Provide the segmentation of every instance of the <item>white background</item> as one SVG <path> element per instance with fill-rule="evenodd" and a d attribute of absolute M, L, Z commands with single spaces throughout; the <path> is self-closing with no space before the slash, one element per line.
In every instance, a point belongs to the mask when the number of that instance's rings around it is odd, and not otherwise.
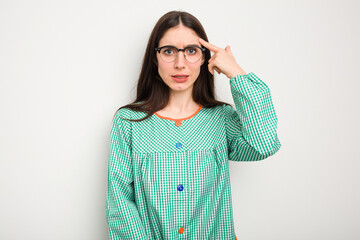
<path fill-rule="evenodd" d="M 252 163 L 230 162 L 235 229 L 239 240 L 360 239 L 360 181 L 359 132 L 360 113 L 359 76 L 360 38 L 359 1 L 253 1 L 128 1 L 40 1 L 0 0 L 0 231 L 0 240 L 34 239 L 38 240 L 53 239 L 100 240 L 108 238 L 105 210 L 109 134 L 113 115 L 118 108 L 135 99 L 136 84 L 149 34 L 158 19 L 169 10 L 182 10 L 190 12 L 202 22 L 212 43 L 220 47 L 230 46 L 238 62 L 246 72 L 255 72 L 270 88 L 278 120 L 278 136 L 283 146 L 277 154 L 263 161 Z M 216 75 L 217 97 L 233 104 L 227 77 Z"/>

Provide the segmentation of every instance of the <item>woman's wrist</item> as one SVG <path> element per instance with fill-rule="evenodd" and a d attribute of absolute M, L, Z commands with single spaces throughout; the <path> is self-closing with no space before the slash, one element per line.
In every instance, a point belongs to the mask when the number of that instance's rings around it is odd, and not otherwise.
<path fill-rule="evenodd" d="M 228 76 L 230 79 L 237 76 L 238 75 L 245 75 L 247 74 L 239 65 L 238 68 L 235 70 Z"/>

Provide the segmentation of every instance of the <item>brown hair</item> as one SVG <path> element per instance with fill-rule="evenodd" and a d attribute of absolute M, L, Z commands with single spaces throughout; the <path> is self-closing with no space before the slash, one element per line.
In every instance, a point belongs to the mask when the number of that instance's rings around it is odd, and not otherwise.
<path fill-rule="evenodd" d="M 167 30 L 180 24 L 182 24 L 191 29 L 201 38 L 208 41 L 208 39 L 204 29 L 199 20 L 189 13 L 180 11 L 170 11 L 162 16 L 158 21 L 153 29 L 148 42 L 137 86 L 137 95 L 135 101 L 119 108 L 129 108 L 135 111 L 148 113 L 144 118 L 132 120 L 133 121 L 141 121 L 148 118 L 157 111 L 162 109 L 168 104 L 169 98 L 169 88 L 162 80 L 158 72 L 157 61 L 155 47 L 158 47 L 159 42 Z M 211 56 L 209 50 L 205 50 L 205 60 L 201 67 L 199 76 L 198 77 L 194 84 L 192 95 L 195 102 L 202 105 L 207 108 L 225 104 L 230 105 L 230 104 L 215 100 L 214 81 L 214 77 L 208 70 L 208 62 Z"/>

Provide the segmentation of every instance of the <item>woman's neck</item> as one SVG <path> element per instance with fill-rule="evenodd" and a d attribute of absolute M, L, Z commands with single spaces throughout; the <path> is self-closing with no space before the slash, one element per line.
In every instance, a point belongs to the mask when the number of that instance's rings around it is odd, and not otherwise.
<path fill-rule="evenodd" d="M 170 91 L 169 101 L 166 107 L 158 111 L 157 113 L 163 116 L 178 119 L 187 117 L 195 112 L 200 106 L 200 104 L 196 103 L 193 99 L 191 91 L 182 92 L 178 91 L 180 92 Z"/>

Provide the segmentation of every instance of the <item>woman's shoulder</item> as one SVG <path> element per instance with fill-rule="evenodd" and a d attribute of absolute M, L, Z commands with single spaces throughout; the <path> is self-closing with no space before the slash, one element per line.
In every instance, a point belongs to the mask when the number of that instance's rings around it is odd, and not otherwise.
<path fill-rule="evenodd" d="M 205 109 L 207 109 L 209 113 L 214 114 L 218 114 L 222 115 L 227 114 L 231 114 L 235 111 L 233 107 L 230 105 L 225 103 L 223 104 L 212 107 L 205 107 Z"/>
<path fill-rule="evenodd" d="M 133 120 L 141 118 L 145 116 L 146 114 L 147 113 L 143 112 L 136 111 L 128 107 L 122 107 L 118 109 L 115 114 L 115 118 L 120 119 L 131 119 Z"/>
<path fill-rule="evenodd" d="M 216 106 L 210 107 L 204 107 L 203 116 L 207 119 L 211 119 L 211 121 L 215 121 L 216 122 L 220 121 L 220 122 L 224 121 L 226 122 L 232 115 L 235 111 L 233 107 L 230 105 L 224 103 Z"/>
<path fill-rule="evenodd" d="M 227 114 L 231 114 L 235 111 L 234 107 L 230 105 L 225 104 L 223 105 L 222 106 L 222 111 Z"/>

